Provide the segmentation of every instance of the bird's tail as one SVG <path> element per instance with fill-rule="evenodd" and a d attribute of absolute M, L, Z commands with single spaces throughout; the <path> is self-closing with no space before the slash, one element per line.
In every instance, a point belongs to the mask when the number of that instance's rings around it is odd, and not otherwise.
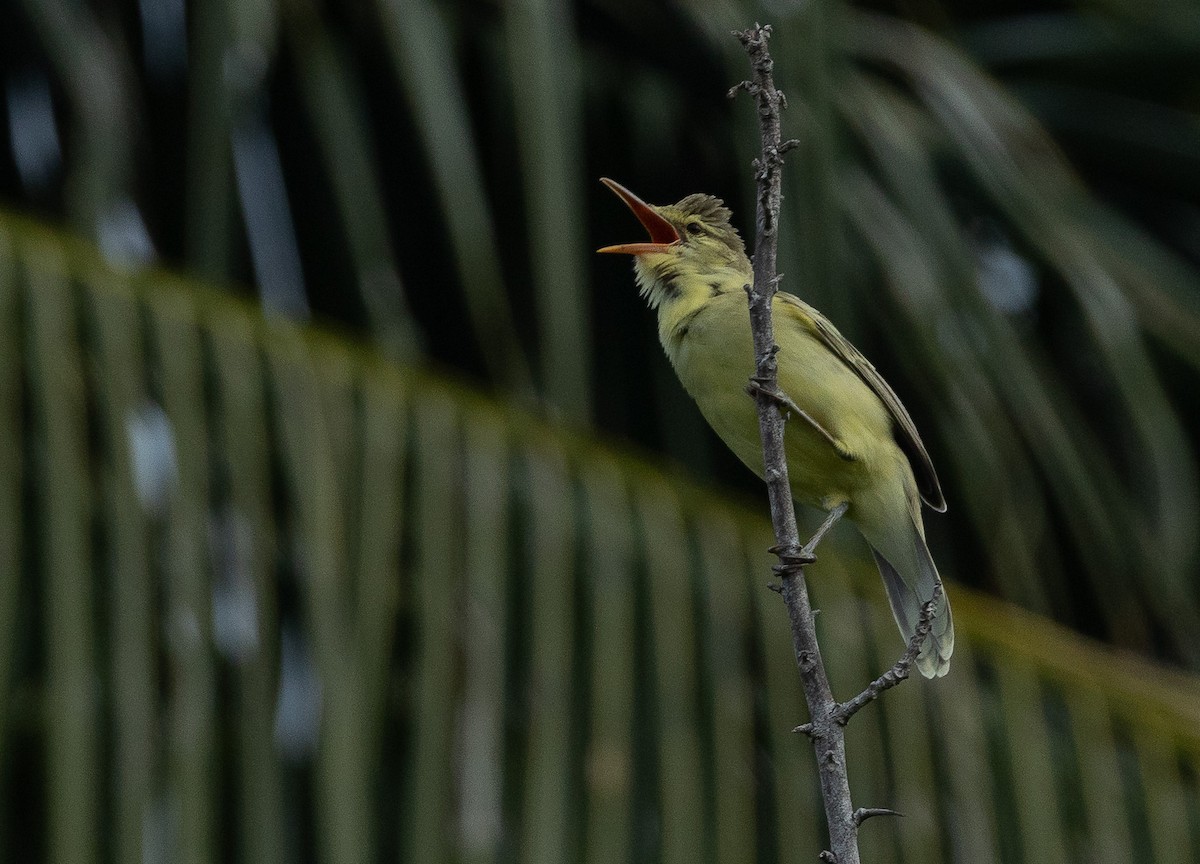
<path fill-rule="evenodd" d="M 932 598 L 941 580 L 927 547 L 921 530 L 911 518 L 889 521 L 889 528 L 885 535 L 867 537 L 885 585 L 894 618 L 906 642 L 911 641 L 915 633 L 922 606 Z M 954 629 L 949 601 L 943 589 L 935 610 L 930 634 L 926 639 L 916 660 L 917 669 L 927 678 L 941 677 L 947 673 L 954 645 Z"/>

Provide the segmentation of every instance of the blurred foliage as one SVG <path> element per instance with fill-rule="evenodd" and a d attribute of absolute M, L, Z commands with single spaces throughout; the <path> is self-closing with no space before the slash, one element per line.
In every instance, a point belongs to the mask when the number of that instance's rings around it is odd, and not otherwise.
<path fill-rule="evenodd" d="M 33 212 L 68 220 L 119 262 L 174 262 L 206 277 L 255 285 L 265 307 L 291 318 L 314 314 L 364 329 L 391 358 L 449 364 L 550 417 L 631 438 L 724 483 L 754 485 L 707 430 L 660 356 L 652 324 L 621 267 L 591 259 L 590 248 L 638 235 L 630 218 L 593 180 L 608 173 L 655 201 L 705 189 L 728 198 L 750 234 L 749 157 L 756 138 L 749 102 L 724 99 L 746 64 L 729 31 L 765 15 L 775 24 L 779 81 L 792 100 L 786 129 L 804 142 L 789 162 L 781 260 L 787 288 L 820 306 L 893 380 L 917 417 L 950 489 L 951 515 L 931 528 L 944 571 L 1090 634 L 1193 667 L 1200 665 L 1200 516 L 1194 448 L 1200 415 L 1191 399 L 1200 365 L 1200 90 L 1200 14 L 1191 2 L 1122 3 L 814 3 L 758 9 L 737 4 L 476 3 L 394 0 L 345 4 L 151 0 L 81 4 L 28 0 L 3 34 L 9 146 L 0 160 L 0 188 Z"/>
<path fill-rule="evenodd" d="M 271 318 L 189 280 L 154 270 L 114 270 L 83 242 L 0 216 L 0 420 L 9 443 L 0 477 L 0 620 L 7 635 L 0 661 L 6 710 L 0 729 L 0 859 L 17 861 L 326 862 L 773 862 L 814 860 L 824 841 L 812 748 L 790 730 L 804 714 L 784 612 L 764 583 L 771 529 L 764 516 L 651 464 L 328 334 Z M 1200 855 L 1200 682 L 1091 644 L 1040 619 L 959 586 L 954 594 L 958 637 L 952 678 L 910 682 L 855 717 L 847 738 L 857 803 L 895 806 L 906 818 L 871 821 L 862 833 L 864 860 L 875 862 L 1188 862 Z M 893 661 L 901 646 L 879 581 L 850 530 L 840 531 L 810 575 L 833 686 L 848 694 Z"/>
<path fill-rule="evenodd" d="M 757 693 L 757 714 L 725 718 L 755 739 L 749 776 L 715 751 L 722 712 L 677 726 L 704 744 L 692 762 L 653 707 L 661 686 L 718 699 L 720 657 L 679 684 L 643 632 L 671 629 L 675 656 L 717 623 L 681 625 L 652 602 L 663 560 L 620 506 L 588 565 L 636 574 L 589 603 L 520 584 L 552 584 L 551 565 L 585 573 L 584 518 L 549 505 L 565 483 L 578 503 L 591 444 L 535 482 L 522 447 L 601 431 L 682 464 L 691 477 L 756 491 L 758 486 L 713 437 L 669 370 L 627 269 L 589 250 L 638 237 L 638 225 L 594 180 L 613 175 L 652 202 L 707 190 L 727 199 L 750 236 L 755 120 L 749 101 L 724 98 L 746 63 L 729 31 L 761 18 L 774 24 L 777 79 L 791 100 L 784 131 L 803 143 L 788 159 L 780 262 L 787 288 L 821 307 L 897 387 L 929 443 L 951 506 L 929 531 L 956 600 L 964 582 L 1118 646 L 1200 669 L 1200 510 L 1195 448 L 1200 424 L 1200 12 L 1191 0 L 1043 2 L 618 3 L 259 0 L 24 0 L 1 11 L 0 195 L 9 206 L 67 226 L 99 249 L 108 267 L 40 232 L 20 254 L 6 251 L 0 365 L 1 436 L 24 444 L 0 453 L 0 595 L 1 670 L 19 670 L 7 726 L 34 742 L 45 710 L 52 830 L 19 840 L 25 855 L 92 861 L 100 825 L 113 860 L 136 860 L 140 842 L 213 860 L 235 845 L 248 861 L 291 860 L 315 838 L 323 860 L 360 860 L 364 849 L 424 850 L 433 837 L 512 855 L 600 837 L 577 855 L 607 861 L 632 843 L 638 861 L 672 857 L 669 835 L 745 860 L 713 813 L 754 811 L 759 861 L 801 843 L 774 804 L 811 800 L 803 767 L 771 768 L 793 745 L 769 744 L 797 719 L 782 654 L 757 648 L 750 663 L 729 683 L 730 701 Z M 919 817 L 877 831 L 913 861 L 927 842 L 960 860 L 1121 860 L 1197 821 L 1193 739 L 1148 730 L 1160 698 L 1102 711 L 1144 668 L 1105 686 L 1095 670 L 1117 662 L 1073 648 L 1032 619 L 980 606 L 998 629 L 961 662 L 965 694 L 911 688 L 884 716 L 958 700 L 971 736 L 931 769 L 899 744 L 913 722 L 886 723 L 850 745 L 875 772 L 873 797 L 935 795 L 944 815 L 981 828 L 983 850 Z M 556 432 L 453 390 L 413 408 L 408 374 L 283 325 L 313 317 L 370 340 L 388 362 L 453 370 L 507 403 L 551 421 Z M 163 265 L 224 285 L 250 285 L 271 324 L 229 307 L 197 330 L 191 284 L 154 269 Z M 211 637 L 271 646 L 251 661 L 218 660 L 205 640 L 221 602 L 240 610 L 247 592 L 279 618 Z M 579 742 L 553 736 L 590 716 L 641 771 L 610 790 Z M 433 785 L 446 794 L 446 750 L 462 746 L 459 765 L 504 765 L 453 776 L 461 811 L 485 814 L 447 834 Z M 279 701 L 325 687 L 319 757 L 280 755 L 306 735 L 303 710 Z M 503 562 L 506 581 L 463 595 L 434 589 L 457 554 L 460 580 Z M 586 668 L 588 685 L 534 706 L 530 682 Z M 501 730 L 448 738 L 465 703 L 502 714 Z M 1047 725 L 1006 762 L 1004 725 L 1033 717 Z M 546 771 L 583 797 L 585 812 L 522 780 Z M 9 786 L 9 832 L 46 815 Z M 433 450 L 460 435 L 469 484 Z M 8 777 L 38 777 L 30 755 L 6 747 Z M 315 663 L 317 671 L 273 692 L 279 673 Z M 482 524 L 466 547 L 448 528 L 468 517 Z M 400 813 L 401 835 L 378 836 L 377 815 Z M 683 793 L 665 781 L 677 769 L 703 780 Z M 877 652 L 849 682 L 876 670 L 891 653 L 882 639 Z M 458 489 L 451 500 L 414 491 L 426 481 Z M 220 562 L 255 579 L 222 587 Z M 1191 860 L 1181 844 L 1153 852 L 1163 860 Z M 662 821 L 701 815 L 702 833 Z M 601 638 L 625 659 L 599 663 Z M 851 536 L 840 549 L 850 566 L 861 551 Z M 297 729 L 272 728 L 272 716 L 299 717 Z M 215 825 L 262 825 L 235 838 Z M 101 806 L 97 782 L 124 792 Z"/>

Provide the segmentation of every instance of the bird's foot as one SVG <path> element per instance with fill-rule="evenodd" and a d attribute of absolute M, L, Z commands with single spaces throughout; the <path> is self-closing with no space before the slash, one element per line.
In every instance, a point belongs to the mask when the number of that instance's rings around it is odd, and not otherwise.
<path fill-rule="evenodd" d="M 776 386 L 768 386 L 768 382 L 757 376 L 752 376 L 746 387 L 747 394 L 756 398 L 761 395 L 777 405 L 780 409 L 800 414 L 804 413 L 788 395 Z"/>
<path fill-rule="evenodd" d="M 858 457 L 843 442 L 832 434 L 814 418 L 800 407 L 783 391 L 775 387 L 769 387 L 763 379 L 753 375 L 747 384 L 746 392 L 753 397 L 763 396 L 776 404 L 779 409 L 795 415 L 806 422 L 832 446 L 837 456 L 844 461 L 855 461 Z"/>
<path fill-rule="evenodd" d="M 816 559 L 815 555 L 811 550 L 801 547 L 790 547 L 778 545 L 769 548 L 768 552 L 777 556 L 780 560 L 780 564 L 775 567 L 777 573 L 795 567 L 803 567 L 815 563 Z"/>

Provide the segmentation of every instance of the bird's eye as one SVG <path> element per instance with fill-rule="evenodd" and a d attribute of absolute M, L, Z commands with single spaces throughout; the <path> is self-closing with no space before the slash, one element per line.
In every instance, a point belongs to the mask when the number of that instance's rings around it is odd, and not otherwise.
<path fill-rule="evenodd" d="M 699 222 L 693 221 L 686 224 L 686 228 L 687 232 L 692 235 L 699 235 L 704 231 Z"/>

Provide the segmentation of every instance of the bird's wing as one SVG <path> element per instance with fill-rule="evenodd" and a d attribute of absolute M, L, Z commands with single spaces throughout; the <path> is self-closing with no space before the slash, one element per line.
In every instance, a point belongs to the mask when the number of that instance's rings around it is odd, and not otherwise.
<path fill-rule="evenodd" d="M 827 347 L 859 376 L 885 405 L 894 421 L 894 431 L 899 445 L 910 461 L 921 497 L 934 511 L 945 512 L 946 504 L 934 467 L 912 419 L 895 393 L 870 362 L 818 311 L 793 295 L 780 291 L 776 296 L 785 312 L 816 334 Z"/>

